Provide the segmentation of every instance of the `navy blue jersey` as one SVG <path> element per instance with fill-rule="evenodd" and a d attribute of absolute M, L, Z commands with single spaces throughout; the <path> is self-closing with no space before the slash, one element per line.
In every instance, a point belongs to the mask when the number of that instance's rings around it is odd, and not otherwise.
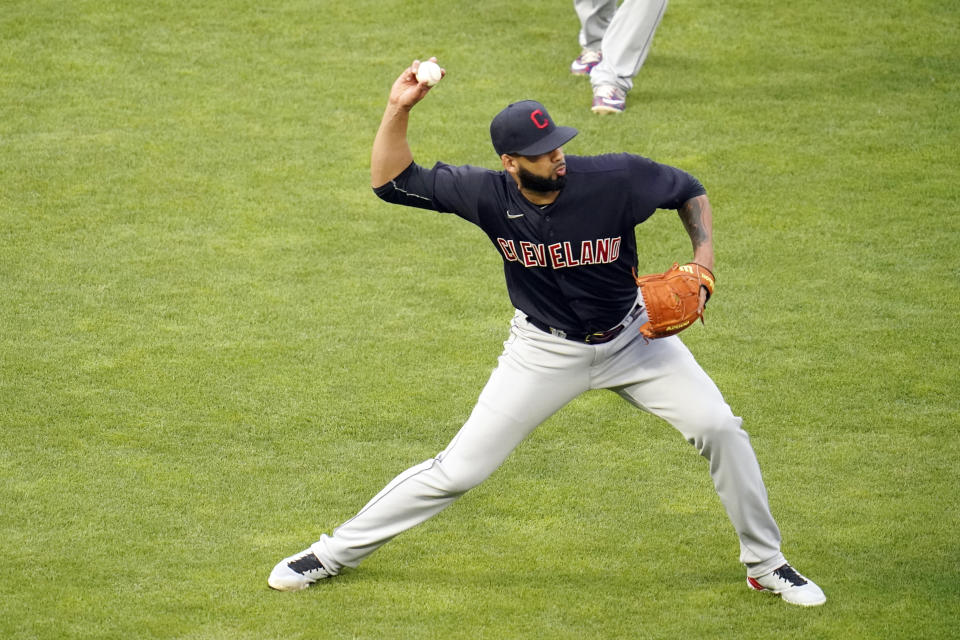
<path fill-rule="evenodd" d="M 503 171 L 438 163 L 429 170 L 413 164 L 392 181 L 374 190 L 378 196 L 390 202 L 455 214 L 479 226 L 486 233 L 503 258 L 506 283 L 513 306 L 547 325 L 572 333 L 592 333 L 612 328 L 628 313 L 636 299 L 637 291 L 633 273 L 637 266 L 637 251 L 634 228 L 659 209 L 678 209 L 688 200 L 706 192 L 698 180 L 684 171 L 632 154 L 612 154 L 588 157 L 566 156 L 566 183 L 556 201 L 542 208 L 522 196 L 513 178 Z"/>

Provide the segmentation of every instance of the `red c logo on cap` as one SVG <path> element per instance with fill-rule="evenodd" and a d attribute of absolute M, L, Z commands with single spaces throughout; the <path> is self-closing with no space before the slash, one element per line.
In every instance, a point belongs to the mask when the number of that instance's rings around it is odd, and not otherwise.
<path fill-rule="evenodd" d="M 542 110 L 538 109 L 533 111 L 530 115 L 531 119 L 537 128 L 541 129 L 545 128 L 549 125 L 549 121 L 544 116 Z"/>

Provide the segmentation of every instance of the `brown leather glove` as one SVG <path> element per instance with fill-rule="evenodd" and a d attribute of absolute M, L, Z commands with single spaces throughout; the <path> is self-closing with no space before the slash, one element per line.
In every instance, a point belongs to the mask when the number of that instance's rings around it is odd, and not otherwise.
<path fill-rule="evenodd" d="M 696 263 L 689 263 L 682 265 L 675 263 L 670 269 L 663 273 L 654 274 L 636 277 L 636 282 L 641 291 L 649 320 L 638 329 L 647 338 L 660 338 L 676 334 L 693 324 L 698 317 L 702 320 L 702 314 L 698 311 L 701 286 L 707 290 L 707 300 L 713 294 L 715 278 L 712 273 L 705 267 Z"/>

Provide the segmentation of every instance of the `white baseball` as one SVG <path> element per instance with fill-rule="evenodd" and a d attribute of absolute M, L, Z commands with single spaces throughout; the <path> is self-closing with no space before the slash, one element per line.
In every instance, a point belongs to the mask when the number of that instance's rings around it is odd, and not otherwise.
<path fill-rule="evenodd" d="M 431 87 L 437 84 L 442 79 L 442 74 L 440 66 L 436 63 L 428 60 L 420 63 L 416 76 L 418 82 L 424 82 Z"/>

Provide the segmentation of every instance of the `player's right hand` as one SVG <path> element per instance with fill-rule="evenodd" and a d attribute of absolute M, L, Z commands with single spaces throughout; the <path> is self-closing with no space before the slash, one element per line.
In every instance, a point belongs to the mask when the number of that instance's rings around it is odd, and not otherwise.
<path fill-rule="evenodd" d="M 431 88 L 424 83 L 417 82 L 416 73 L 420 64 L 420 60 L 414 60 L 410 66 L 401 73 L 392 86 L 390 96 L 390 103 L 408 110 L 424 98 Z M 434 56 L 429 59 L 434 62 L 438 61 Z"/>

